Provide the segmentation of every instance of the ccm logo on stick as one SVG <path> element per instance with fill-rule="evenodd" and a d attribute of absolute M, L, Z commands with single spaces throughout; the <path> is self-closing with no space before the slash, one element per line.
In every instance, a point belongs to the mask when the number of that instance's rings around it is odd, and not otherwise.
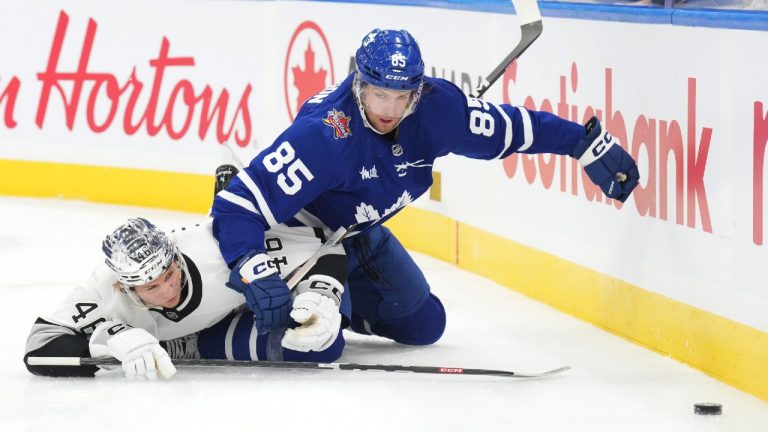
<path fill-rule="evenodd" d="M 465 371 L 461 368 L 440 368 L 439 372 L 440 371 L 442 373 L 462 373 Z"/>

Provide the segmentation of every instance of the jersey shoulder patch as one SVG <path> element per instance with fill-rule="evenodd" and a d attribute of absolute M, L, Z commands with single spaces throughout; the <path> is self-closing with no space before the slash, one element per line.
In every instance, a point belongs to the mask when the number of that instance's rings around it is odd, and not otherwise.
<path fill-rule="evenodd" d="M 332 128 L 334 135 L 334 139 L 343 139 L 353 135 L 350 127 L 351 117 L 346 115 L 343 111 L 333 109 L 328 111 L 326 117 L 322 119 L 323 124 Z"/>

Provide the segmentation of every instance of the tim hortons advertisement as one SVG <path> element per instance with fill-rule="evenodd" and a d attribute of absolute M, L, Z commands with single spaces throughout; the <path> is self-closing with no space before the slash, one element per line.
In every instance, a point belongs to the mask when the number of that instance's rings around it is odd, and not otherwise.
<path fill-rule="evenodd" d="M 125 8 L 91 1 L 67 2 L 56 4 L 2 4 L 0 38 L 8 42 L 0 46 L 0 138 L 7 143 L 0 151 L 0 157 L 39 160 L 154 168 L 209 173 L 212 169 L 198 160 L 220 153 L 217 149 L 225 142 L 246 160 L 271 142 L 292 120 L 305 100 L 347 76 L 352 68 L 350 60 L 363 34 L 375 27 L 408 28 L 424 36 L 425 45 L 439 46 L 440 40 L 410 9 L 361 5 L 244 2 L 215 3 L 215 8 L 204 2 L 185 3 L 183 8 L 172 2 L 136 2 Z M 456 69 L 447 58 L 440 67 L 430 66 L 431 73 L 460 82 L 467 91 L 481 78 L 479 70 L 454 76 Z M 464 13 L 429 8 L 437 17 L 459 23 Z M 155 153 L 159 158 L 129 157 L 134 151 Z M 356 17 L 353 24 L 340 22 L 341 16 Z M 479 22 L 493 15 L 474 14 L 473 18 Z M 178 157 L 191 159 L 186 166 Z M 500 47 L 493 54 L 503 55 Z"/>
<path fill-rule="evenodd" d="M 89 67 L 98 25 L 94 19 L 88 20 L 76 69 L 69 69 L 59 63 L 69 27 L 69 16 L 62 10 L 59 15 L 45 69 L 37 74 L 41 92 L 36 109 L 35 124 L 41 130 L 44 126 L 49 104 L 60 103 L 66 128 L 71 131 L 79 113 L 81 121 L 90 132 L 99 133 L 114 127 L 128 136 L 141 132 L 151 137 L 161 134 L 173 140 L 180 140 L 190 133 L 203 140 L 211 133 L 220 144 L 231 139 L 236 145 L 244 146 L 249 143 L 252 133 L 251 114 L 247 103 L 253 88 L 248 84 L 235 95 L 225 87 L 215 91 L 208 82 L 197 86 L 188 79 L 173 79 L 177 69 L 195 67 L 195 56 L 170 55 L 171 41 L 163 36 L 156 55 L 147 61 L 152 72 L 149 76 L 140 76 L 134 67 L 129 75 L 122 80 L 109 71 Z M 14 104 L 19 88 L 17 79 L 14 87 L 7 89 L 9 102 L 6 107 L 6 126 L 11 128 L 16 125 L 13 116 Z M 167 95 L 161 99 L 161 88 L 167 90 Z"/>
<path fill-rule="evenodd" d="M 37 23 L 33 28 L 23 18 L 33 19 L 30 11 L 22 9 L 2 15 L 2 37 L 5 42 L 0 50 L 0 137 L 5 142 L 0 156 L 55 161 L 76 162 L 124 166 L 145 167 L 148 157 L 126 157 L 127 151 L 193 159 L 189 168 L 178 162 L 171 166 L 153 161 L 154 168 L 210 173 L 212 168 L 199 169 L 194 158 L 210 154 L 224 142 L 237 149 L 253 146 L 260 122 L 266 120 L 257 102 L 261 71 L 264 67 L 263 56 L 242 57 L 242 47 L 235 47 L 224 38 L 216 39 L 194 31 L 206 23 L 198 17 L 179 17 L 178 26 L 164 26 L 169 20 L 159 19 L 138 31 L 136 25 L 147 11 L 129 9 L 121 13 L 116 9 L 84 2 L 61 8 L 41 8 L 33 13 Z M 112 159 L 100 157 L 106 147 L 116 155 Z M 139 3 L 143 7 L 155 10 L 155 6 Z"/>

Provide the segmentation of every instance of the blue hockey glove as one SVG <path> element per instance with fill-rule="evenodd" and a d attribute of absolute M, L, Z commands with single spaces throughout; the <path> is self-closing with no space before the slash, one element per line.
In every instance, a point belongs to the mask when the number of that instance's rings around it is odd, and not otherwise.
<path fill-rule="evenodd" d="M 618 140 L 601 127 L 597 117 L 592 117 L 585 126 L 586 130 L 586 137 L 578 142 L 574 148 L 572 156 L 578 160 L 593 183 L 599 186 L 606 196 L 624 202 L 639 182 L 639 173 L 636 163 L 632 158 L 621 146 Z"/>
<path fill-rule="evenodd" d="M 255 318 L 255 325 L 260 335 L 289 325 L 292 307 L 290 290 L 286 284 L 279 276 L 278 271 L 274 263 L 266 253 L 259 251 L 252 251 L 241 258 L 231 272 L 227 286 L 243 294 L 250 309 L 253 313 Z"/>

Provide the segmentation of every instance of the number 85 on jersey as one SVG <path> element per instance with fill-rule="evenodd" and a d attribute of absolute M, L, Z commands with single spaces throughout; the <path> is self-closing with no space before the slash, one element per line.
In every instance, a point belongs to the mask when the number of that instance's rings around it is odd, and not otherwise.
<path fill-rule="evenodd" d="M 293 195 L 299 192 L 303 184 L 304 180 L 308 182 L 313 180 L 314 176 L 302 161 L 296 157 L 295 151 L 288 141 L 285 141 L 278 146 L 276 150 L 265 155 L 262 161 L 263 164 L 270 173 L 278 173 L 276 182 L 283 192 L 288 195 Z"/>

